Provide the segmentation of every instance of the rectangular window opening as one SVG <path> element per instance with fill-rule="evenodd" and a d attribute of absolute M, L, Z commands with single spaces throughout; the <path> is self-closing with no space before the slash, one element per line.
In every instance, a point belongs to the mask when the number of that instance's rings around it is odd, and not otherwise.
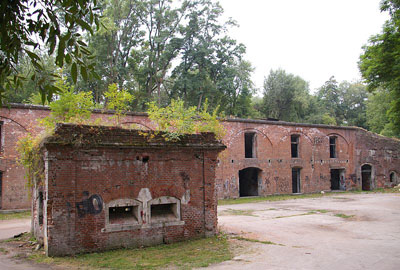
<path fill-rule="evenodd" d="M 292 193 L 299 193 L 301 192 L 300 177 L 300 168 L 292 168 Z"/>
<path fill-rule="evenodd" d="M 336 147 L 336 139 L 338 138 L 334 137 L 329 137 L 330 153 L 330 158 L 337 158 Z"/>
<path fill-rule="evenodd" d="M 249 133 L 245 133 L 245 158 L 255 158 L 255 133 L 253 132 Z"/>
<path fill-rule="evenodd" d="M 38 217 L 39 225 L 42 225 L 43 223 L 43 202 L 44 200 L 43 193 L 41 190 L 38 194 Z"/>
<path fill-rule="evenodd" d="M 178 218 L 177 209 L 177 203 L 168 203 L 164 204 L 157 204 L 151 205 L 151 222 L 155 222 L 170 221 L 175 220 Z"/>
<path fill-rule="evenodd" d="M 292 135 L 291 138 L 291 157 L 294 158 L 298 158 L 299 156 L 299 136 L 297 135 Z"/>
<path fill-rule="evenodd" d="M 119 224 L 134 223 L 138 222 L 138 215 L 137 217 L 138 211 L 138 206 L 125 206 L 117 207 L 119 206 L 115 207 L 109 207 L 109 223 L 112 224 Z"/>

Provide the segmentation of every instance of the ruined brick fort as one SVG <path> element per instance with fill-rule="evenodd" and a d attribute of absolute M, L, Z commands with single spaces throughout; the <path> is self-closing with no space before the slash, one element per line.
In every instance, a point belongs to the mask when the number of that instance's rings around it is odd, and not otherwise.
<path fill-rule="evenodd" d="M 228 147 L 220 153 L 216 162 L 215 174 L 216 178 L 215 189 L 217 198 L 235 198 L 243 196 L 264 196 L 273 194 L 310 193 L 323 191 L 356 189 L 369 190 L 397 185 L 400 181 L 400 141 L 380 136 L 357 127 L 343 127 L 282 122 L 278 121 L 239 119 L 226 119 L 223 123 L 227 131 L 222 143 Z M 19 138 L 29 132 L 38 134 L 41 130 L 36 120 L 47 116 L 50 112 L 48 108 L 41 106 L 15 104 L 0 109 L 0 133 L 1 137 L 0 168 L 0 209 L 21 209 L 30 207 L 30 201 L 25 183 L 23 167 L 16 162 L 17 155 L 16 144 Z M 134 124 L 150 131 L 153 126 L 146 114 L 136 113 L 129 113 L 124 117 L 123 124 L 128 125 Z M 91 116 L 107 122 L 112 113 L 97 111 Z"/>

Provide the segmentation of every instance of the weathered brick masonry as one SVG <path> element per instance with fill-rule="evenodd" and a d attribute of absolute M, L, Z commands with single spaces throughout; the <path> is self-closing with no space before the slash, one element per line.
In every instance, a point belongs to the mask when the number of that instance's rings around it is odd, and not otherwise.
<path fill-rule="evenodd" d="M 44 180 L 36 186 L 34 198 L 34 230 L 37 238 L 42 238 L 48 255 L 63 255 L 102 250 L 113 248 L 159 244 L 215 234 L 217 222 L 217 197 L 215 191 L 215 171 L 218 153 L 226 147 L 214 139 L 214 134 L 187 135 L 177 142 L 166 141 L 162 134 L 123 129 L 114 127 L 82 126 L 62 124 L 58 126 L 54 135 L 43 141 L 44 171 Z"/>
<path fill-rule="evenodd" d="M 228 198 L 250 195 L 284 194 L 296 192 L 307 193 L 327 190 L 360 188 L 369 189 L 392 186 L 399 182 L 400 166 L 400 140 L 386 138 L 355 127 L 341 127 L 292 123 L 277 121 L 238 119 L 229 119 L 223 122 L 228 134 L 221 140 L 228 148 L 220 154 L 216 173 L 218 198 Z M 35 133 L 41 131 L 35 120 L 49 115 L 49 110 L 43 106 L 15 105 L 0 109 L 1 133 L 1 151 L 0 168 L 2 176 L 0 207 L 6 209 L 28 208 L 30 204 L 25 187 L 24 172 L 23 168 L 15 163 L 16 152 L 15 148 L 17 139 L 29 131 Z M 124 125 L 137 124 L 146 129 L 151 129 L 152 125 L 145 114 L 129 113 L 123 120 Z M 107 112 L 96 111 L 92 117 L 103 119 L 106 123 L 111 114 Z M 292 146 L 297 152 L 297 157 L 292 157 Z M 247 137 L 247 158 L 246 155 L 246 141 Z"/>
<path fill-rule="evenodd" d="M 346 190 L 360 188 L 367 190 L 376 188 L 393 186 L 399 183 L 398 175 L 400 171 L 400 141 L 380 136 L 356 127 L 338 127 L 334 126 L 302 124 L 277 121 L 233 119 L 228 119 L 224 123 L 227 129 L 227 133 L 222 142 L 228 147 L 220 156 L 220 165 L 217 170 L 217 188 L 219 198 L 231 198 L 250 195 L 261 195 L 297 193 L 309 193 L 334 190 Z"/>

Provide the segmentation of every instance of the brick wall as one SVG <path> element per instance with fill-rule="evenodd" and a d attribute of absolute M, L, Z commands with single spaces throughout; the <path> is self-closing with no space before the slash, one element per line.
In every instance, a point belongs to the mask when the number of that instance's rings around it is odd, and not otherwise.
<path fill-rule="evenodd" d="M 34 202 L 34 220 L 36 237 L 43 239 L 48 256 L 63 255 L 102 250 L 120 247 L 143 246 L 177 241 L 202 236 L 215 234 L 217 222 L 216 209 L 217 203 L 215 191 L 215 170 L 218 153 L 225 148 L 209 134 L 187 136 L 178 142 L 167 142 L 159 135 L 149 140 L 150 136 L 145 136 L 133 130 L 125 130 L 116 128 L 61 125 L 53 137 L 46 139 L 43 150 L 45 163 L 45 178 L 43 184 L 37 186 Z M 39 224 L 39 192 L 43 192 L 43 225 Z"/>
<path fill-rule="evenodd" d="M 331 173 L 337 171 L 340 175 L 340 182 L 339 189 L 362 188 L 361 165 L 370 163 L 372 167 L 371 188 L 388 186 L 392 186 L 399 182 L 400 176 L 398 158 L 400 154 L 400 144 L 398 140 L 385 138 L 358 128 L 300 124 L 275 121 L 229 119 L 223 122 L 227 132 L 222 142 L 229 148 L 219 155 L 218 164 L 216 168 L 217 182 L 217 198 L 234 198 L 240 196 L 239 171 L 252 167 L 248 173 L 242 171 L 245 178 L 255 172 L 257 176 L 256 190 L 258 195 L 281 194 L 288 194 L 293 192 L 292 169 L 299 169 L 299 191 L 303 193 L 318 192 L 322 190 L 331 190 Z M 1 205 L 3 209 L 28 208 L 30 204 L 25 187 L 24 170 L 14 161 L 17 154 L 15 149 L 17 138 L 29 131 L 36 133 L 41 131 L 35 119 L 48 115 L 49 111 L 45 107 L 37 106 L 16 105 L 9 108 L 0 108 L 0 121 L 3 121 L 2 130 L 2 149 L 0 163 L 0 169 L 3 173 L 3 181 Z M 129 113 L 121 122 L 128 126 L 134 124 L 145 129 L 151 129 L 152 125 L 145 114 Z M 245 132 L 255 133 L 255 158 L 245 158 Z M 297 135 L 299 140 L 299 158 L 291 158 L 291 135 Z M 337 158 L 330 158 L 329 137 L 336 137 Z M 100 118 L 105 122 L 110 122 L 111 113 L 107 112 L 96 111 L 92 119 Z M 395 182 L 389 182 L 391 172 L 395 175 Z"/>

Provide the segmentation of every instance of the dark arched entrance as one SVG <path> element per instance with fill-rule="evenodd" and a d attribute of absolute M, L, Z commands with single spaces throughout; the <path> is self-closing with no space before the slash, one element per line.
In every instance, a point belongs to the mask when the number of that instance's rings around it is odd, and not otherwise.
<path fill-rule="evenodd" d="M 239 171 L 239 193 L 240 197 L 251 196 L 258 196 L 258 181 L 259 175 L 261 171 L 260 169 L 252 167 L 250 167 Z"/>
<path fill-rule="evenodd" d="M 366 164 L 361 167 L 362 189 L 363 190 L 367 191 L 371 190 L 372 169 L 371 165 Z"/>

